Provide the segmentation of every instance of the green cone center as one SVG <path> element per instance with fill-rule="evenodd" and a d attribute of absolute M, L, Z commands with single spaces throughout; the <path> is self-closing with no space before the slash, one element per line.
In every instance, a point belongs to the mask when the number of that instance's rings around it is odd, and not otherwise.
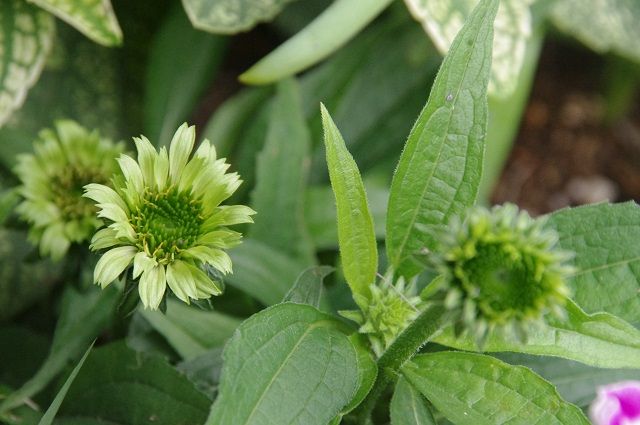
<path fill-rule="evenodd" d="M 194 245 L 200 233 L 200 228 L 204 220 L 201 215 L 202 205 L 199 200 L 195 200 L 186 192 L 179 193 L 174 188 L 160 193 L 148 193 L 143 197 L 141 205 L 131 216 L 133 226 L 138 236 L 139 248 L 144 250 L 158 260 L 170 260 L 181 251 Z"/>
<path fill-rule="evenodd" d="M 94 202 L 87 198 L 83 197 L 84 190 L 84 186 L 90 183 L 106 184 L 108 182 L 101 173 L 87 169 L 82 169 L 69 165 L 51 178 L 51 195 L 53 201 L 61 211 L 64 218 L 68 221 L 82 219 L 88 217 L 92 217 L 96 214 L 97 210 Z"/>
<path fill-rule="evenodd" d="M 536 277 L 535 268 L 535 259 L 523 253 L 514 253 L 501 244 L 478 245 L 476 256 L 469 260 L 463 265 L 468 281 L 469 289 L 477 291 L 476 298 L 478 306 L 486 315 L 516 315 L 521 312 L 536 308 L 536 301 L 539 297 L 542 290 L 541 283 Z"/>

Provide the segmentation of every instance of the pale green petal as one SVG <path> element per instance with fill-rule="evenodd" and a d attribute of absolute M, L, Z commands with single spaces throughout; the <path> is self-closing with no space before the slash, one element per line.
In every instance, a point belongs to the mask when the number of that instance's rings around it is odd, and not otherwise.
<path fill-rule="evenodd" d="M 211 231 L 202 235 L 196 240 L 196 244 L 210 246 L 215 248 L 226 249 L 231 248 L 240 244 L 242 237 L 241 233 L 226 229 L 217 230 Z"/>
<path fill-rule="evenodd" d="M 167 151 L 165 147 L 162 147 L 159 153 L 156 157 L 156 160 L 154 166 L 154 172 L 156 186 L 160 192 L 165 189 L 167 181 L 169 169 L 169 161 Z"/>
<path fill-rule="evenodd" d="M 120 244 L 116 236 L 116 232 L 112 229 L 108 227 L 97 231 L 94 235 L 91 241 L 90 249 L 95 250 L 105 249 Z"/>
<path fill-rule="evenodd" d="M 205 159 L 208 161 L 216 161 L 216 150 L 214 145 L 210 143 L 209 139 L 204 139 L 201 143 L 198 149 L 195 154 L 196 157 L 200 157 Z"/>
<path fill-rule="evenodd" d="M 207 232 L 221 226 L 228 226 L 245 223 L 253 223 L 251 216 L 256 214 L 255 210 L 243 205 L 232 205 L 230 206 L 219 206 L 214 211 L 205 221 L 202 226 L 203 231 Z"/>
<path fill-rule="evenodd" d="M 123 212 L 128 213 L 128 207 L 122 198 L 111 188 L 101 184 L 91 183 L 84 186 L 85 192 L 83 196 L 91 199 L 95 201 L 99 204 L 113 204 L 118 206 Z"/>
<path fill-rule="evenodd" d="M 139 282 L 139 294 L 145 308 L 156 310 L 162 301 L 166 288 L 166 278 L 165 269 L 163 265 L 157 265 L 142 274 Z"/>
<path fill-rule="evenodd" d="M 133 263 L 133 279 L 137 278 L 144 272 L 146 272 L 158 265 L 157 264 L 156 260 L 150 257 L 144 252 L 139 252 L 134 256 Z"/>
<path fill-rule="evenodd" d="M 177 260 L 167 265 L 166 276 L 168 285 L 175 295 L 181 300 L 189 304 L 189 298 L 198 299 L 195 280 L 185 262 Z"/>
<path fill-rule="evenodd" d="M 183 123 L 176 132 L 171 142 L 169 151 L 170 171 L 170 175 L 171 183 L 175 185 L 179 183 L 180 178 L 193 148 L 195 141 L 195 127 Z"/>
<path fill-rule="evenodd" d="M 98 217 L 105 218 L 114 222 L 127 222 L 128 218 L 127 214 L 123 208 L 119 205 L 112 203 L 107 203 L 103 204 L 96 204 L 100 210 L 98 213 Z"/>
<path fill-rule="evenodd" d="M 138 152 L 138 160 L 146 185 L 149 186 L 155 181 L 154 176 L 154 165 L 157 154 L 156 150 L 146 137 L 142 136 L 139 138 L 133 138 L 135 144 Z"/>
<path fill-rule="evenodd" d="M 212 295 L 218 295 L 222 293 L 221 289 L 219 288 L 217 284 L 208 277 L 206 273 L 202 271 L 199 267 L 185 262 L 185 264 L 189 270 L 194 280 L 196 287 L 197 295 L 197 299 L 208 298 Z"/>
<path fill-rule="evenodd" d="M 16 207 L 16 212 L 17 212 L 29 221 L 32 222 L 35 227 L 43 227 L 60 220 L 61 216 L 59 208 L 51 202 L 42 199 L 32 200 L 28 200 L 23 202 Z"/>
<path fill-rule="evenodd" d="M 206 159 L 199 157 L 194 157 L 185 166 L 182 174 L 178 184 L 178 191 L 182 192 L 192 187 L 193 183 L 198 175 L 203 172 L 206 168 Z"/>
<path fill-rule="evenodd" d="M 144 181 L 141 169 L 137 162 L 132 158 L 128 155 L 122 154 L 117 160 L 127 183 L 138 193 L 142 193 L 144 189 Z"/>
<path fill-rule="evenodd" d="M 116 279 L 126 268 L 131 262 L 138 249 L 133 246 L 115 247 L 106 252 L 98 261 L 94 270 L 94 283 L 100 284 L 102 288 L 104 288 Z"/>
<path fill-rule="evenodd" d="M 232 272 L 232 263 L 230 258 L 226 252 L 218 249 L 200 245 L 192 247 L 184 251 L 183 254 L 188 257 L 196 259 L 204 263 L 210 264 L 218 270 L 226 274 Z"/>
<path fill-rule="evenodd" d="M 40 252 L 42 256 L 50 256 L 54 261 L 58 261 L 64 257 L 68 250 L 70 245 L 70 241 L 66 237 L 64 233 L 64 227 L 63 223 L 58 223 L 53 225 L 46 227 L 42 235 L 40 242 Z"/>
<path fill-rule="evenodd" d="M 237 173 L 229 173 L 231 174 L 226 174 L 220 179 L 220 183 L 214 188 L 209 189 L 204 193 L 203 204 L 205 214 L 209 213 L 223 201 L 230 197 L 235 192 L 242 182 Z"/>
<path fill-rule="evenodd" d="M 120 222 L 115 222 L 109 225 L 108 227 L 113 229 L 116 233 L 116 238 L 120 239 L 123 238 L 127 240 L 132 243 L 136 241 L 136 234 L 131 224 L 127 221 L 118 221 Z"/>
<path fill-rule="evenodd" d="M 61 144 L 67 146 L 71 145 L 71 142 L 77 140 L 83 140 L 89 136 L 88 132 L 82 127 L 74 121 L 68 120 L 57 120 L 55 123 L 56 131 L 58 135 L 58 140 L 60 140 Z"/>

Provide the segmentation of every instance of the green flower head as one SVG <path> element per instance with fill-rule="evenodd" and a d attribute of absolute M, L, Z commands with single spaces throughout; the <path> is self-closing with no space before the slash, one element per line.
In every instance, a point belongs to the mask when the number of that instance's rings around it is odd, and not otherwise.
<path fill-rule="evenodd" d="M 250 222 L 254 211 L 243 205 L 219 206 L 239 187 L 241 181 L 237 173 L 225 173 L 229 166 L 224 159 L 217 159 L 214 146 L 206 139 L 189 160 L 195 141 L 195 128 L 183 124 L 174 135 L 168 152 L 164 147 L 158 152 L 145 137 L 134 138 L 138 154 L 137 161 L 123 153 L 118 160 L 124 178 L 115 181 L 114 189 L 102 184 L 87 184 L 85 196 L 96 201 L 99 209 L 98 216 L 107 220 L 109 224 L 94 235 L 91 246 L 93 250 L 107 250 L 97 263 L 94 272 L 94 281 L 104 287 L 108 285 L 133 264 L 133 279 L 139 279 L 139 294 L 145 308 L 157 309 L 163 298 L 167 285 L 179 299 L 188 303 L 192 299 L 201 299 L 220 294 L 221 288 L 203 271 L 203 267 L 212 267 L 224 274 L 231 272 L 231 260 L 224 250 L 238 244 L 242 235 L 225 227 L 231 225 Z"/>
<path fill-rule="evenodd" d="M 15 171 L 22 183 L 18 190 L 25 200 L 16 208 L 19 216 L 30 224 L 29 239 L 38 246 L 42 256 L 49 256 L 56 260 L 61 259 L 67 252 L 71 244 L 87 241 L 102 224 L 96 216 L 97 209 L 93 203 L 82 196 L 84 186 L 89 183 L 96 182 L 106 185 L 117 170 L 116 158 L 123 150 L 124 146 L 100 137 L 96 131 L 90 132 L 73 121 L 64 120 L 55 123 L 55 130 L 46 129 L 40 132 L 39 139 L 34 144 L 34 153 L 20 155 Z"/>
<path fill-rule="evenodd" d="M 367 300 L 361 299 L 358 305 L 363 306 L 361 311 L 340 311 L 341 315 L 356 322 L 360 325 L 359 332 L 368 335 L 373 350 L 379 357 L 387 349 L 396 338 L 418 315 L 421 298 L 414 295 L 414 286 L 405 284 L 404 278 L 399 278 L 394 285 L 392 281 L 392 274 L 388 273 L 382 280 L 370 286 L 371 298 Z M 356 294 L 355 298 L 362 297 Z"/>
<path fill-rule="evenodd" d="M 435 287 L 441 289 L 440 294 L 445 306 L 456 312 L 455 327 L 458 333 L 467 331 L 481 346 L 489 331 L 496 330 L 524 341 L 529 327 L 539 325 L 547 312 L 562 317 L 569 290 L 564 281 L 574 269 L 566 263 L 573 255 L 557 247 L 558 236 L 554 230 L 544 227 L 545 219 L 533 219 L 524 211 L 519 211 L 515 205 L 509 204 L 489 209 L 478 207 L 472 209 L 464 221 L 454 220 L 440 238 L 440 253 L 433 256 L 437 271 L 442 275 Z"/>

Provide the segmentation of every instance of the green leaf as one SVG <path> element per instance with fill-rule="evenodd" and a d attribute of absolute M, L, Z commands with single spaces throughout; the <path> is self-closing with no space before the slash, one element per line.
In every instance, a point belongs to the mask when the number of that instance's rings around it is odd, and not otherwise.
<path fill-rule="evenodd" d="M 577 253 L 574 261 L 577 271 L 570 281 L 575 301 L 588 312 L 605 311 L 619 316 L 632 323 L 640 322 L 640 244 L 640 208 L 633 202 L 619 204 L 601 204 L 561 210 L 549 215 L 549 225 L 554 226 L 560 235 L 559 243 L 562 248 Z"/>
<path fill-rule="evenodd" d="M 12 113 L 23 104 L 28 90 L 37 80 L 42 70 L 47 55 L 51 46 L 54 32 L 54 22 L 50 15 L 29 4 L 22 0 L 5 0 L 0 3 L 0 49 L 0 126 L 6 122 Z"/>
<path fill-rule="evenodd" d="M 139 310 L 140 314 L 162 335 L 166 338 L 169 343 L 183 359 L 188 360 L 203 354 L 213 347 L 222 346 L 233 333 L 241 321 L 219 312 L 211 311 L 204 311 L 188 306 L 181 302 L 168 299 L 166 315 L 158 311 L 144 310 Z"/>
<path fill-rule="evenodd" d="M 358 382 L 358 362 L 356 350 L 347 337 L 339 330 L 343 325 L 330 316 L 322 313 L 308 305 L 286 303 L 271 307 L 253 316 L 243 323 L 225 348 L 220 392 L 207 421 L 207 425 L 226 424 L 243 425 L 276 424 L 325 425 L 351 400 Z"/>
<path fill-rule="evenodd" d="M 219 157 L 227 157 L 230 153 L 234 146 L 241 138 L 241 134 L 246 128 L 247 122 L 252 119 L 258 109 L 263 105 L 265 101 L 271 93 L 270 88 L 249 88 L 240 92 L 222 104 L 209 119 L 202 134 L 202 138 L 210 140 L 215 145 L 217 153 Z"/>
<path fill-rule="evenodd" d="M 460 214 L 474 202 L 481 176 L 484 148 L 484 137 L 487 125 L 487 106 L 486 89 L 489 77 L 494 17 L 499 3 L 494 0 L 480 3 L 456 38 L 438 73 L 428 100 L 409 136 L 392 181 L 387 219 L 387 253 L 391 265 L 402 274 L 409 277 L 421 271 L 423 267 L 413 256 L 425 248 L 432 250 L 437 246 L 435 232 L 443 226 L 454 216 Z"/>
<path fill-rule="evenodd" d="M 144 113 L 145 135 L 157 146 L 168 145 L 177 127 L 189 117 L 193 109 L 207 87 L 223 58 L 226 48 L 226 38 L 194 30 L 180 8 L 175 8 L 161 27 L 151 45 L 145 91 Z"/>
<path fill-rule="evenodd" d="M 337 214 L 335 202 L 335 196 L 330 186 L 312 186 L 307 189 L 306 195 L 305 212 L 305 216 L 310 234 L 316 249 L 334 249 L 338 247 L 338 234 L 336 226 L 336 218 Z M 384 225 L 388 195 L 388 189 L 375 185 L 366 185 L 366 191 L 369 202 L 370 209 L 374 223 L 374 232 L 377 239 L 383 239 L 385 230 Z"/>
<path fill-rule="evenodd" d="M 567 306 L 567 319 L 561 320 L 550 317 L 547 319 L 548 325 L 528 333 L 527 344 L 522 344 L 514 340 L 506 340 L 494 333 L 489 335 L 483 349 L 488 352 L 497 352 L 506 351 L 530 354 L 554 356 L 577 361 L 593 366 L 604 368 L 629 368 L 640 369 L 640 331 L 631 325 L 616 317 L 606 313 L 587 314 L 570 300 Z M 455 338 L 450 326 L 434 340 L 438 343 L 459 349 L 472 351 L 477 349 L 475 342 L 472 338 L 466 337 Z"/>
<path fill-rule="evenodd" d="M 635 0 L 563 0 L 554 2 L 551 11 L 551 20 L 559 29 L 573 36 L 592 49 L 599 53 L 614 52 L 640 63 L 640 28 L 637 24 L 640 19 L 640 4 Z"/>
<path fill-rule="evenodd" d="M 250 236 L 294 258 L 299 258 L 302 264 L 309 265 L 315 263 L 313 249 L 304 218 L 304 195 L 309 169 L 310 135 L 302 112 L 299 89 L 295 80 L 287 80 L 280 83 L 270 113 L 270 118 L 264 146 L 257 159 L 257 182 L 252 195 L 252 206 L 258 213 L 250 230 Z"/>
<path fill-rule="evenodd" d="M 62 425 L 81 424 L 86 425 L 101 424 L 140 425 L 144 424 L 171 425 L 190 425 L 204 423 L 211 402 L 205 395 L 198 391 L 190 381 L 166 362 L 162 357 L 133 351 L 121 342 L 93 350 L 69 391 L 66 399 L 62 405 L 55 423 Z"/>
<path fill-rule="evenodd" d="M 596 387 L 630 379 L 640 380 L 640 370 L 622 369 L 604 369 L 591 367 L 580 363 L 558 358 L 507 353 L 497 356 L 502 360 L 515 365 L 521 365 L 531 369 L 556 386 L 558 391 L 564 399 L 581 407 L 586 407 L 596 398 Z"/>
<path fill-rule="evenodd" d="M 360 0 L 356 2 L 349 0 L 336 0 L 320 15 L 306 27 L 253 66 L 239 77 L 242 82 L 249 84 L 268 84 L 297 73 L 317 63 L 335 51 L 348 41 L 377 16 L 390 4 L 392 0 Z"/>
<path fill-rule="evenodd" d="M 232 34 L 249 30 L 259 23 L 272 20 L 282 9 L 285 5 L 294 0 L 182 0 L 185 9 L 194 27 L 202 30 L 220 34 Z"/>
<path fill-rule="evenodd" d="M 48 11 L 77 29 L 89 38 L 98 43 L 107 46 L 114 46 L 122 44 L 122 32 L 112 8 L 110 0 L 26 0 Z"/>
<path fill-rule="evenodd" d="M 59 391 L 49 407 L 41 419 L 38 425 L 51 425 L 71 385 L 72 384 L 93 347 L 93 342 L 78 363 L 74 368 L 62 387 Z"/>
<path fill-rule="evenodd" d="M 343 408 L 339 416 L 341 417 L 352 411 L 361 404 L 372 388 L 378 375 L 378 367 L 372 356 L 367 340 L 362 334 L 354 333 L 349 338 L 357 352 L 358 366 L 358 380 L 357 389 L 351 400 L 347 406 Z"/>
<path fill-rule="evenodd" d="M 287 293 L 303 269 L 298 263 L 282 253 L 260 242 L 250 239 L 245 239 L 242 244 L 229 252 L 234 266 L 234 273 L 225 278 L 226 282 L 252 296 L 265 305 L 270 305 L 279 303 Z"/>
<path fill-rule="evenodd" d="M 369 286 L 375 282 L 378 261 L 377 248 L 372 217 L 369 208 L 365 190 L 356 163 L 345 147 L 345 143 L 327 110 L 321 105 L 324 132 L 327 163 L 332 187 L 335 195 L 337 212 L 338 237 L 343 268 L 346 280 L 355 296 L 360 296 L 368 300 L 370 293 Z M 357 303 L 362 302 L 356 297 Z"/>
<path fill-rule="evenodd" d="M 414 387 L 427 397 L 442 414 L 457 425 L 568 425 L 591 424 L 579 408 L 564 401 L 553 386 L 525 367 L 512 366 L 491 357 L 479 354 L 456 352 L 439 352 L 417 356 L 402 368 L 402 373 Z"/>
<path fill-rule="evenodd" d="M 333 272 L 334 268 L 327 266 L 314 266 L 303 271 L 287 294 L 284 298 L 283 302 L 289 302 L 310 305 L 319 309 L 321 297 L 324 277 Z"/>
<path fill-rule="evenodd" d="M 71 360 L 78 357 L 92 340 L 96 338 L 111 318 L 117 299 L 117 291 L 113 286 L 101 291 L 93 286 L 89 292 L 82 294 L 69 287 L 66 290 L 61 314 L 56 327 L 54 338 L 49 355 L 36 374 L 19 389 L 10 395 L 0 403 L 0 414 L 21 404 L 44 388 L 67 364 Z"/>
<path fill-rule="evenodd" d="M 526 44 L 532 33 L 532 18 L 529 6 L 536 0 L 502 0 L 494 24 L 494 37 L 491 73 L 489 84 L 489 93 L 500 98 L 508 97 L 516 88 L 520 72 L 523 66 L 525 56 Z M 409 9 L 416 20 L 420 22 L 433 41 L 436 46 L 443 54 L 448 51 L 454 38 L 479 0 L 439 0 L 435 1 L 421 0 L 405 0 Z"/>
<path fill-rule="evenodd" d="M 213 400 L 217 391 L 220 375 L 223 365 L 222 355 L 223 349 L 219 347 L 215 347 L 196 357 L 177 364 L 177 369 L 182 372 L 195 384 L 198 389 L 207 395 Z"/>
<path fill-rule="evenodd" d="M 391 425 L 437 425 L 433 415 L 424 398 L 402 375 L 397 381 L 390 406 Z"/>

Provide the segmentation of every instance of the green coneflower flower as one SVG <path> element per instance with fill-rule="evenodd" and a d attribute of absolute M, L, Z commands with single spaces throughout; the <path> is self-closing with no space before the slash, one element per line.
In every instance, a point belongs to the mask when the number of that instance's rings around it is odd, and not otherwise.
<path fill-rule="evenodd" d="M 371 300 L 362 300 L 358 304 L 365 307 L 360 311 L 356 310 L 339 312 L 342 316 L 354 321 L 360 325 L 359 332 L 367 335 L 373 349 L 377 356 L 381 356 L 384 351 L 396 338 L 417 316 L 419 312 L 420 297 L 414 295 L 412 285 L 406 286 L 404 278 L 399 278 L 394 285 L 392 281 L 392 274 L 388 273 L 379 283 L 375 283 L 370 286 L 371 292 Z"/>
<path fill-rule="evenodd" d="M 40 132 L 38 141 L 34 142 L 34 154 L 24 154 L 19 156 L 15 171 L 22 183 L 18 190 L 25 200 L 16 208 L 19 216 L 30 224 L 29 238 L 34 244 L 39 245 L 40 254 L 58 261 L 66 254 L 71 244 L 87 241 L 102 224 L 96 216 L 97 209 L 93 203 L 82 196 L 84 185 L 93 182 L 107 184 L 117 169 L 116 157 L 123 151 L 124 146 L 100 137 L 97 131 L 90 132 L 73 121 L 63 120 L 55 123 L 55 130 L 46 129 Z"/>
<path fill-rule="evenodd" d="M 458 332 L 467 331 L 481 346 L 489 331 L 496 330 L 524 341 L 528 329 L 541 323 L 544 315 L 548 313 L 561 316 L 569 291 L 564 280 L 574 269 L 566 263 L 573 255 L 557 247 L 558 236 L 554 230 L 544 227 L 545 219 L 533 219 L 524 211 L 519 211 L 515 205 L 509 204 L 488 209 L 480 207 L 473 208 L 464 221 L 454 220 L 440 238 L 441 248 L 432 258 L 442 279 L 436 285 L 447 308 L 456 311 L 455 327 Z"/>
<path fill-rule="evenodd" d="M 242 235 L 225 227 L 231 225 L 250 222 L 254 211 L 243 205 L 223 206 L 218 205 L 232 194 L 242 182 L 236 173 L 225 173 L 229 166 L 224 159 L 217 159 L 215 148 L 205 139 L 189 161 L 195 140 L 195 128 L 183 124 L 174 135 L 168 152 L 163 146 L 158 153 L 144 136 L 134 139 L 138 154 L 138 162 L 123 153 L 118 160 L 124 179 L 115 182 L 115 190 L 100 184 L 87 184 L 85 195 L 98 203 L 99 215 L 110 223 L 94 235 L 91 246 L 93 250 L 108 249 L 97 263 L 94 273 L 94 281 L 104 287 L 116 279 L 129 265 L 133 264 L 133 279 L 139 279 L 139 294 L 145 308 L 157 309 L 163 298 L 167 285 L 179 299 L 188 303 L 192 299 L 201 299 L 220 294 L 221 288 L 201 268 L 209 265 L 224 274 L 231 272 L 231 260 L 224 250 L 238 244 Z"/>

